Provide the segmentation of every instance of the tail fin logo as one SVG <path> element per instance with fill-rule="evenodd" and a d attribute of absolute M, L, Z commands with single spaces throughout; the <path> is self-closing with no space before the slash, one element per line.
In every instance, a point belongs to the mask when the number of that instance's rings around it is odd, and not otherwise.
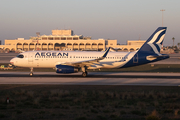
<path fill-rule="evenodd" d="M 165 33 L 163 34 L 161 33 L 167 29 L 163 29 L 159 31 L 158 31 L 147 44 L 150 45 L 153 50 L 156 54 L 160 55 L 159 51 L 160 51 L 162 44 L 163 38 L 164 40 Z"/>

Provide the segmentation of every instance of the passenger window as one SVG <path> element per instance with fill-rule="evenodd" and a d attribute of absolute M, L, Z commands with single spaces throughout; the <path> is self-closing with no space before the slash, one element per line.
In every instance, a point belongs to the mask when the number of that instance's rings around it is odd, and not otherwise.
<path fill-rule="evenodd" d="M 20 54 L 16 57 L 20 58 L 24 58 L 24 55 Z"/>

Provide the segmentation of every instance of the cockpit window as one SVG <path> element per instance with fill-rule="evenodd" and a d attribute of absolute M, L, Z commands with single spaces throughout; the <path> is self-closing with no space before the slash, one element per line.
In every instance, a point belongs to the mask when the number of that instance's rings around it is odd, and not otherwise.
<path fill-rule="evenodd" d="M 16 57 L 20 58 L 24 58 L 24 55 L 20 54 Z"/>

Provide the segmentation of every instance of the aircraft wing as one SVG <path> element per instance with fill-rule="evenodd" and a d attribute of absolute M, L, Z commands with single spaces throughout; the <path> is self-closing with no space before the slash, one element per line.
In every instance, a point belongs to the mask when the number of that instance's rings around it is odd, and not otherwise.
<path fill-rule="evenodd" d="M 83 61 L 73 62 L 69 62 L 63 63 L 63 65 L 67 65 L 77 67 L 85 66 L 89 66 L 93 64 L 94 63 L 98 63 L 99 61 L 104 59 L 104 57 L 105 59 L 110 49 L 110 46 L 109 48 L 105 50 L 104 54 L 100 57 L 96 59 L 94 59 Z"/>

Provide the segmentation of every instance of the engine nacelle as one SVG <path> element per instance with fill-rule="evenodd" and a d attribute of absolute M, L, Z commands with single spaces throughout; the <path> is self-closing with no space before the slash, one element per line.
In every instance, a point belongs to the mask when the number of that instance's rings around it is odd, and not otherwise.
<path fill-rule="evenodd" d="M 56 73 L 73 73 L 78 72 L 78 69 L 73 67 L 74 66 L 61 65 L 56 65 Z"/>

